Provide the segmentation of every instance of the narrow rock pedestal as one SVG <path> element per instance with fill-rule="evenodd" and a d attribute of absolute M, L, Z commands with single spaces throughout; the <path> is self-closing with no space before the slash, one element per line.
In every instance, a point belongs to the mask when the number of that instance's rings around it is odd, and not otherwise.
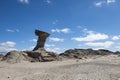
<path fill-rule="evenodd" d="M 47 38 L 50 34 L 49 33 L 38 30 L 35 30 L 36 37 L 37 35 L 38 37 L 37 44 L 35 48 L 34 47 L 33 51 L 40 49 L 38 48 L 44 48 L 45 43 Z"/>

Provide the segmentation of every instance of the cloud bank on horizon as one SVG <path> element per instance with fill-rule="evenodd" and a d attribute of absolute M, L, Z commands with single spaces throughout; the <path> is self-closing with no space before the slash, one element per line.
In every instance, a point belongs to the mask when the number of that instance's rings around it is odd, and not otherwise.
<path fill-rule="evenodd" d="M 120 31 L 119 33 L 120 26 L 120 22 L 119 24 L 120 18 L 120 10 L 119 12 L 120 7 L 119 4 L 120 4 L 119 0 L 92 0 L 88 1 L 74 0 L 69 1 L 69 0 L 64 1 L 64 0 L 57 1 L 51 0 L 17 0 L 15 1 L 10 1 L 10 3 L 6 5 L 6 1 L 0 1 L 0 18 L 0 30 L 1 30 L 0 34 L 5 34 L 0 36 L 1 37 L 0 44 L 0 52 L 7 52 L 13 50 L 32 50 L 36 44 L 37 40 L 37 36 L 34 35 L 34 30 L 36 29 L 40 29 L 44 31 L 48 32 L 51 34 L 47 41 L 45 45 L 46 50 L 50 51 L 59 52 L 59 53 L 65 51 L 66 49 L 77 48 L 83 48 L 104 49 L 108 49 L 114 51 L 120 51 Z"/>

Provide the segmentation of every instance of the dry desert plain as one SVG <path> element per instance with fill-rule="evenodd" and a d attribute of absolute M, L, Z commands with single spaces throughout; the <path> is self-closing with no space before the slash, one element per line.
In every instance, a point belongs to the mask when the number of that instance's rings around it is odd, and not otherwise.
<path fill-rule="evenodd" d="M 116 55 L 108 55 L 100 57 L 99 58 L 83 59 L 78 60 L 74 59 L 70 59 L 61 61 L 45 62 L 37 62 L 31 63 L 29 62 L 13 63 L 12 64 L 4 62 L 0 62 L 0 80 L 120 80 L 120 57 Z"/>

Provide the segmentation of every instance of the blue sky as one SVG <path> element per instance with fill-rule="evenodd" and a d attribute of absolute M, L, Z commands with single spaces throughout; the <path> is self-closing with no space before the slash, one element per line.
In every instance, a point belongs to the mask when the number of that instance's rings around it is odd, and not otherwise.
<path fill-rule="evenodd" d="M 61 52 L 62 52 L 68 49 L 75 48 L 84 48 L 103 49 L 107 49 L 113 51 L 120 51 L 120 1 L 118 0 L 0 0 L 0 48 L 0 52 L 6 52 L 12 50 L 32 50 L 33 48 L 36 44 L 37 36 L 35 36 L 34 31 L 35 29 L 39 29 L 47 32 L 51 34 L 46 43 L 45 48 L 50 51 Z"/>

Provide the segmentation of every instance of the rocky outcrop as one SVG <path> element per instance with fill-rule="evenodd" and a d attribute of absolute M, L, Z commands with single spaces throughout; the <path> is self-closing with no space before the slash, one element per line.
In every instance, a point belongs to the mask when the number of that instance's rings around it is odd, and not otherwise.
<path fill-rule="evenodd" d="M 20 51 L 10 51 L 12 52 L 8 52 L 2 59 L 2 61 L 6 61 L 12 63 L 20 62 L 24 60 L 26 60 L 26 59 L 23 54 L 26 54 L 24 52 Z"/>
<path fill-rule="evenodd" d="M 12 63 L 16 63 L 24 61 L 35 62 L 40 62 L 53 61 L 60 60 L 60 61 L 64 59 L 79 59 L 94 58 L 100 56 L 108 55 L 113 54 L 118 55 L 119 57 L 120 53 L 120 52 L 114 52 L 107 50 L 101 49 L 97 50 L 87 49 L 71 49 L 67 50 L 63 53 L 59 54 L 53 52 L 49 52 L 47 51 L 43 48 L 39 48 L 38 50 L 32 51 L 14 51 L 8 52 L 3 58 L 2 56 L 2 61 L 10 62 Z"/>
<path fill-rule="evenodd" d="M 5 61 L 11 63 L 16 63 L 24 61 L 35 62 L 39 62 L 52 61 L 58 60 L 58 54 L 51 52 L 49 52 L 45 50 L 42 48 L 41 49 L 34 51 L 12 51 L 7 53 L 2 59 L 2 61 Z"/>
<path fill-rule="evenodd" d="M 101 49 L 99 50 L 85 49 L 70 49 L 66 51 L 65 52 L 60 54 L 60 56 L 68 58 L 73 58 L 80 59 L 94 56 L 98 55 L 102 56 L 103 55 L 107 55 L 112 54 L 114 53 L 108 50 Z"/>
<path fill-rule="evenodd" d="M 49 52 L 47 51 L 43 48 L 39 48 L 38 50 L 34 51 L 24 51 L 28 56 L 32 58 L 31 62 L 36 62 L 37 61 L 42 62 L 49 61 L 53 61 L 58 60 L 58 54 L 53 52 Z"/>

